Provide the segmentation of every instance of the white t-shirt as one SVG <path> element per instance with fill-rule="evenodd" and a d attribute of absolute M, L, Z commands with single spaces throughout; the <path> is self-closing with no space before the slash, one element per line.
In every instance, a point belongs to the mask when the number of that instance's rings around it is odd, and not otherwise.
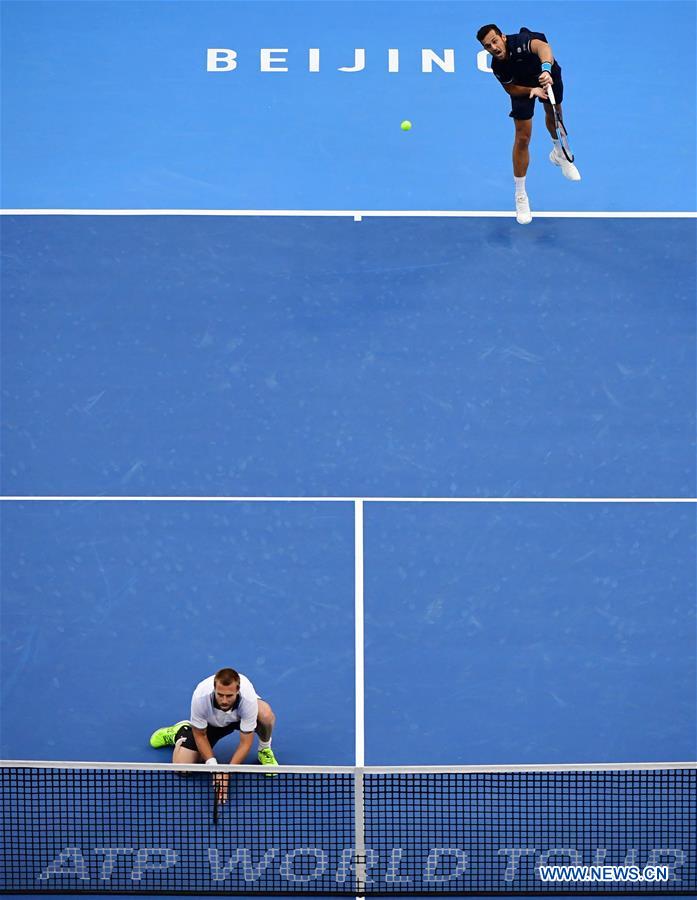
<path fill-rule="evenodd" d="M 204 729 L 209 725 L 224 727 L 234 722 L 240 721 L 240 732 L 245 733 L 253 733 L 257 727 L 258 699 L 255 689 L 249 679 L 240 673 L 240 691 L 234 707 L 230 710 L 224 711 L 214 706 L 214 675 L 210 676 L 199 683 L 195 689 L 192 697 L 190 718 L 193 726 L 199 729 Z"/>

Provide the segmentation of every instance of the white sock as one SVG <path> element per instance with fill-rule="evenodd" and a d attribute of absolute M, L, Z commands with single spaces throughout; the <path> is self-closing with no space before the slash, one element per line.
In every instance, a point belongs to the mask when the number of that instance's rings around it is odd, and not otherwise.
<path fill-rule="evenodd" d="M 561 154 L 561 146 L 559 140 L 553 139 L 552 142 L 553 142 L 554 150 L 557 154 Z"/>
<path fill-rule="evenodd" d="M 271 745 L 271 738 L 267 741 L 262 741 L 259 737 L 258 742 L 258 749 L 261 750 L 265 749 L 269 749 Z"/>
<path fill-rule="evenodd" d="M 515 188 L 516 195 L 522 194 L 526 194 L 526 189 L 525 185 L 526 177 L 518 177 L 514 176 Z"/>

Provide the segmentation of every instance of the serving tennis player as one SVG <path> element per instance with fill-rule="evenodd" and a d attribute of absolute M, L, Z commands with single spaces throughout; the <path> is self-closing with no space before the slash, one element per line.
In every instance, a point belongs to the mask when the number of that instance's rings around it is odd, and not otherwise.
<path fill-rule="evenodd" d="M 511 98 L 510 117 L 514 119 L 515 137 L 513 148 L 513 167 L 515 186 L 516 217 L 519 224 L 528 224 L 532 218 L 525 182 L 529 163 L 529 147 L 536 99 L 544 104 L 546 127 L 553 139 L 553 148 L 549 155 L 550 161 L 561 169 L 562 174 L 569 180 L 578 181 L 582 179 L 576 166 L 565 157 L 557 139 L 553 112 L 547 91 L 552 86 L 560 117 L 564 89 L 560 67 L 544 34 L 523 28 L 516 34 L 503 34 L 495 24 L 486 24 L 477 31 L 477 39 L 491 56 L 493 73 Z"/>
<path fill-rule="evenodd" d="M 264 766 L 279 765 L 270 746 L 275 717 L 270 705 L 258 696 L 250 680 L 231 668 L 222 668 L 196 685 L 191 702 L 191 718 L 157 730 L 151 735 L 150 744 L 155 748 L 173 746 L 172 762 L 176 764 L 192 764 L 202 762 L 208 765 L 218 764 L 212 748 L 220 739 L 235 731 L 240 731 L 239 743 L 229 762 L 230 766 L 243 763 L 252 748 L 255 732 L 258 737 L 258 760 Z"/>

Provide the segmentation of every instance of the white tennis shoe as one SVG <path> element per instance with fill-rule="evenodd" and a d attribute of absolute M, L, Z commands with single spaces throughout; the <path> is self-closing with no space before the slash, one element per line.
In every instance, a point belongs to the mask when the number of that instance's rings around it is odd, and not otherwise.
<path fill-rule="evenodd" d="M 573 163 L 569 162 L 563 154 L 558 154 L 554 148 L 550 153 L 549 156 L 550 161 L 556 166 L 560 167 L 564 176 L 571 181 L 581 181 L 581 176 L 577 168 Z"/>
<path fill-rule="evenodd" d="M 516 220 L 520 225 L 529 224 L 532 220 L 532 216 L 528 197 L 526 193 L 521 193 L 516 195 L 515 199 L 516 209 Z"/>

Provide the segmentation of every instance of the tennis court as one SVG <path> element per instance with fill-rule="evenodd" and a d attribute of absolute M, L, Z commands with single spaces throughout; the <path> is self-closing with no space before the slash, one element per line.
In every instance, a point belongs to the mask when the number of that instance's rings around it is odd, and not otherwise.
<path fill-rule="evenodd" d="M 529 784 L 497 780 L 496 767 L 688 763 L 697 759 L 697 474 L 695 6 L 690 2 L 498 3 L 389 0 L 299 2 L 43 2 L 3 2 L 2 369 L 0 756 L 6 760 L 165 764 L 170 756 L 147 743 L 152 730 L 187 718 L 193 686 L 224 665 L 240 670 L 277 712 L 273 748 L 281 766 L 349 766 L 345 821 L 310 894 L 357 893 L 370 875 L 370 840 L 421 848 L 412 880 L 447 864 L 459 879 L 462 857 L 428 854 L 457 846 L 485 876 L 455 885 L 471 896 L 539 889 L 538 867 L 554 836 L 540 824 L 541 797 L 558 783 L 531 770 Z M 583 179 L 571 184 L 550 164 L 542 114 L 535 114 L 528 186 L 534 221 L 522 228 L 515 220 L 508 99 L 478 55 L 477 28 L 493 19 L 506 31 L 543 29 L 564 69 L 564 114 Z M 644 818 L 659 831 L 582 833 L 596 808 L 584 785 L 568 793 L 564 835 L 582 863 L 625 862 L 632 847 L 643 866 L 657 848 L 685 849 L 662 893 L 691 892 L 697 872 L 694 768 L 648 778 L 619 768 L 606 791 L 635 791 L 636 811 L 670 797 L 670 812 Z M 490 772 L 451 772 L 465 783 L 451 828 L 441 787 L 424 789 L 441 824 L 425 838 L 411 830 L 418 802 L 364 795 L 362 766 L 490 767 Z M 138 855 L 138 847 L 180 847 L 176 842 L 142 843 L 125 825 L 107 847 L 131 847 L 135 855 L 91 858 L 89 883 L 108 891 L 104 871 L 140 873 L 124 890 L 202 891 L 209 873 Z M 301 790 L 300 837 L 267 841 L 269 873 L 297 849 L 311 872 L 321 839 Z M 78 857 L 70 855 L 40 880 L 55 856 L 30 866 L 33 877 L 16 890 L 83 892 Z M 23 825 L 80 815 L 59 804 L 16 813 L 4 836 L 15 848 Z M 398 883 L 399 860 L 383 853 L 372 876 L 404 896 L 418 882 Z M 525 874 L 513 881 L 499 847 L 537 848 Z M 481 813 L 490 828 L 478 844 L 471 800 L 482 790 L 499 804 Z M 325 773 L 285 773 L 275 781 L 291 790 L 324 783 Z M 387 811 L 395 833 L 355 820 L 356 808 Z M 597 59 L 613 59 L 612 87 L 598 86 Z M 360 872 L 341 854 L 363 841 Z M 215 749 L 227 761 L 237 739 L 228 736 Z M 202 779 L 180 781 L 189 804 Z M 682 52 L 646 48 L 659 35 Z M 624 807 L 606 809 L 608 821 L 627 820 Z M 211 69 L 211 51 L 237 66 Z"/>

